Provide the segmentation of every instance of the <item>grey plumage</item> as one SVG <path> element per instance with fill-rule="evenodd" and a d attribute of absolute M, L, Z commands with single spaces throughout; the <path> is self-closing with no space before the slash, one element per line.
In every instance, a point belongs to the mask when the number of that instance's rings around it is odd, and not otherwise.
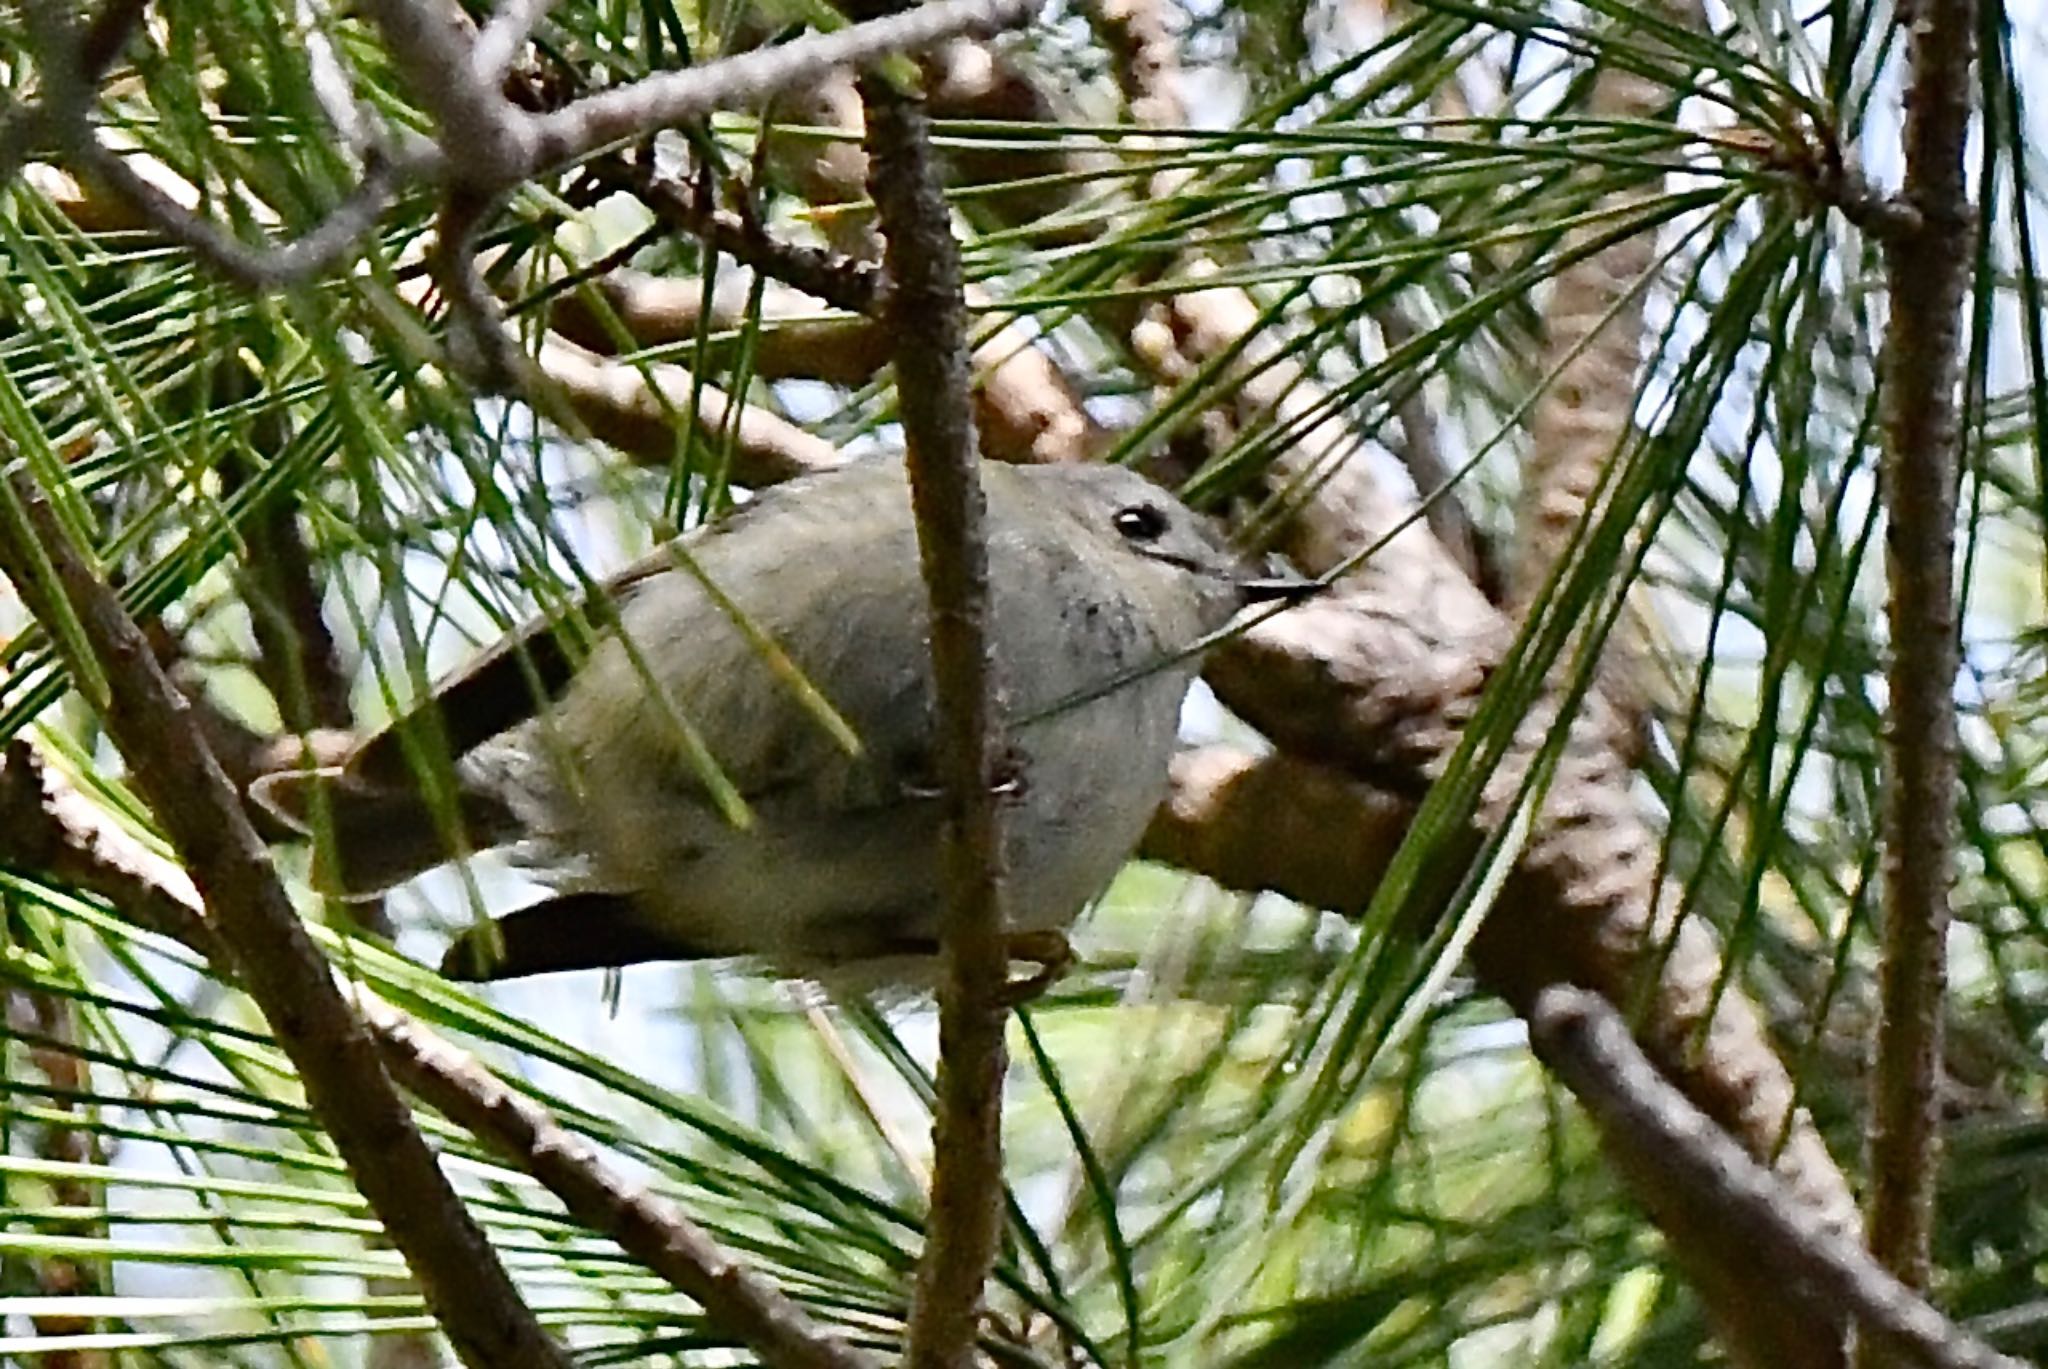
<path fill-rule="evenodd" d="M 690 560 L 800 671 L 860 739 L 855 755 L 671 551 L 661 551 L 612 580 L 593 613 L 614 618 L 584 660 L 544 623 L 531 624 L 439 689 L 429 706 L 358 746 L 335 771 L 270 776 L 257 797 L 289 820 L 309 826 L 312 782 L 325 781 L 333 841 L 325 881 L 348 894 L 374 891 L 468 850 L 508 844 L 561 894 L 459 939 L 445 968 L 476 979 L 658 958 L 755 955 L 788 974 L 897 976 L 896 963 L 930 955 L 936 937 L 938 812 L 929 767 L 931 689 L 925 594 L 902 466 L 878 461 L 793 483 L 681 541 Z M 1017 468 L 986 466 L 995 678 L 1020 781 L 1006 816 L 1009 924 L 1021 932 L 1064 929 L 1127 858 L 1162 793 L 1182 699 L 1197 663 L 1179 657 L 1261 591 L 1259 583 L 1194 514 L 1140 476 L 1114 467 Z M 734 826 L 689 758 L 688 724 L 744 801 L 750 823 Z M 454 762 L 436 805 L 415 758 L 439 749 Z M 1069 708 L 1046 710 L 1128 676 L 1122 686 Z"/>

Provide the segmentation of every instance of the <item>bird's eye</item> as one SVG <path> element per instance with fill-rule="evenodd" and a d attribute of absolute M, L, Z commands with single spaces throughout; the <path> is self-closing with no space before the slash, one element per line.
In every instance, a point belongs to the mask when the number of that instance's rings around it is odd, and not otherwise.
<path fill-rule="evenodd" d="M 1154 505 L 1139 504 L 1119 509 L 1113 517 L 1113 526 L 1125 538 L 1134 542 L 1149 543 L 1157 540 L 1167 532 L 1169 524 L 1166 513 Z"/>

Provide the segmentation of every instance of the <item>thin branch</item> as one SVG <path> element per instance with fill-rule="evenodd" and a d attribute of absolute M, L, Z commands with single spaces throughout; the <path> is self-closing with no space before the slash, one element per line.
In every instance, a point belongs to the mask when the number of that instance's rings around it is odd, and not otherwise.
<path fill-rule="evenodd" d="M 249 289 L 266 290 L 292 285 L 328 271 L 350 258 L 395 196 L 400 179 L 399 167 L 389 160 L 371 157 L 361 182 L 326 218 L 296 239 L 279 246 L 250 247 L 223 227 L 183 206 L 128 165 L 126 157 L 101 143 L 89 118 L 97 73 L 112 61 L 138 13 L 110 9 L 81 31 L 66 11 L 40 0 L 26 7 L 30 31 L 47 84 L 40 115 L 41 129 L 71 157 L 78 170 L 129 211 L 189 250 L 213 271 Z M 0 130 L 0 144 L 14 132 Z M 12 164 L 0 165 L 0 172 L 12 173 Z"/>
<path fill-rule="evenodd" d="M 490 200 L 459 190 L 450 193 L 438 217 L 430 267 L 449 309 L 450 361 L 478 388 L 491 392 L 515 392 L 530 369 L 516 341 L 507 327 L 498 300 L 482 276 L 476 259 L 475 240 L 491 208 Z"/>
<path fill-rule="evenodd" d="M 591 433 L 639 463 L 666 467 L 675 457 L 679 421 L 694 399 L 696 423 L 707 442 L 721 442 L 729 432 L 733 440 L 733 481 L 751 487 L 768 485 L 845 464 L 846 456 L 831 443 L 760 407 L 743 403 L 735 420 L 732 397 L 717 387 L 699 383 L 687 368 L 669 363 L 631 363 L 603 358 L 560 338 L 550 337 L 543 343 L 538 360 L 540 371 L 558 388 L 570 411 Z"/>
<path fill-rule="evenodd" d="M 111 588 L 92 571 L 48 505 L 25 477 L 11 477 L 5 530 L 0 533 L 0 566 L 40 623 L 75 622 L 83 647 L 67 632 L 52 633 L 76 679 L 104 678 L 106 696 L 97 702 L 108 732 L 127 760 L 134 781 L 206 896 L 207 911 L 239 979 L 261 1009 L 295 1068 L 310 1104 L 394 1243 L 404 1255 L 456 1350 L 475 1369 L 563 1369 L 569 1360 L 544 1332 L 443 1174 L 280 884 L 232 788 L 194 726 L 188 710 Z"/>
<path fill-rule="evenodd" d="M 984 457 L 1015 463 L 1057 463 L 1092 459 L 1107 445 L 1105 433 L 1085 408 L 1075 387 L 1022 319 L 1014 319 L 982 337 L 973 352 L 975 418 Z M 848 374 L 871 357 L 877 370 L 888 351 L 887 331 L 864 320 L 808 322 L 785 337 L 764 333 L 754 359 L 764 376 L 785 357 L 783 374 L 814 376 L 857 385 L 873 373 Z M 766 256 L 744 240 L 751 232 L 737 216 L 731 217 L 733 234 L 715 222 L 707 240 L 760 272 L 850 309 L 873 310 L 866 279 L 847 280 L 858 258 L 776 243 Z M 863 198 L 866 157 L 855 143 L 834 143 L 827 154 L 806 159 L 794 169 L 812 199 L 841 204 Z M 812 92 L 808 119 L 857 134 L 863 120 L 851 80 L 838 74 Z M 702 283 L 683 281 L 648 281 L 639 295 L 689 295 L 688 303 L 662 308 L 669 317 L 690 317 L 688 336 L 694 336 Z M 669 206 L 649 198 L 657 214 L 677 213 L 680 227 L 703 210 L 678 192 Z M 843 233 L 843 249 L 873 246 L 864 230 Z M 634 330 L 643 343 L 676 340 L 677 334 Z M 984 293 L 970 285 L 965 292 L 971 308 L 985 307 Z M 849 230 L 855 216 L 835 215 L 828 222 Z M 975 44 L 956 43 L 947 51 L 980 50 Z"/>
<path fill-rule="evenodd" d="M 1960 435 L 1957 402 L 1962 306 L 1976 252 L 1963 161 L 1974 87 L 1971 76 L 1977 25 L 1976 0 L 1916 0 L 1902 17 L 1909 35 L 1902 203 L 1913 212 L 1913 224 L 1884 241 L 1892 307 L 1879 368 L 1884 440 L 1880 483 L 1890 524 L 1887 539 L 1890 720 L 1885 732 L 1883 928 L 1871 1117 L 1869 1243 L 1879 1261 L 1910 1286 L 1926 1286 L 1939 1156 L 1939 1082 L 1958 779 L 1955 683 L 1960 664 L 1953 574 Z M 1878 1362 L 1858 1348 L 1859 1364 Z"/>
<path fill-rule="evenodd" d="M 1005 742 L 995 709 L 988 624 L 989 574 L 958 249 L 932 160 L 927 119 L 916 102 L 874 77 L 863 80 L 871 192 L 883 232 L 890 283 L 884 318 L 895 339 L 897 383 L 924 575 L 931 603 L 936 773 L 943 788 L 940 1052 L 933 1183 L 925 1246 L 918 1268 L 905 1362 L 909 1369 L 955 1369 L 968 1363 L 984 1286 L 997 1251 L 1002 1207 L 1001 1111 L 1006 1010 L 1001 998 L 1009 965 L 1003 930 L 999 762 Z"/>
<path fill-rule="evenodd" d="M 296 513 L 298 500 L 290 489 L 272 488 L 240 528 L 243 548 L 236 574 L 239 593 L 249 611 L 251 635 L 256 646 L 253 671 L 274 700 L 285 731 L 300 737 L 322 729 L 347 730 L 354 725 L 349 675 L 323 611 L 322 587 Z M 261 468 L 253 457 L 233 451 L 218 466 L 223 493 L 232 501 L 259 479 Z M 214 381 L 215 404 L 223 406 L 244 398 L 261 382 L 239 361 L 229 361 Z M 275 460 L 286 436 L 283 420 L 273 415 L 255 425 L 250 441 L 265 462 Z"/>
<path fill-rule="evenodd" d="M 749 282 L 739 276 L 720 280 L 707 302 L 702 278 L 657 276 L 620 268 L 559 296 L 550 307 L 549 323 L 558 335 L 603 355 L 618 352 L 621 342 L 613 327 L 622 328 L 630 344 L 644 349 L 690 342 L 702 334 L 738 333 L 752 324 Z M 794 289 L 772 285 L 763 290 L 759 305 L 760 327 L 751 342 L 751 374 L 761 380 L 812 379 L 852 388 L 869 383 L 890 361 L 890 343 L 876 319 L 824 312 L 816 302 Z M 586 292 L 603 300 L 602 311 L 586 299 Z"/>
<path fill-rule="evenodd" d="M 201 911 L 199 894 L 184 871 L 100 817 L 91 800 L 41 769 L 32 746 L 18 737 L 8 742 L 0 769 L 0 858 L 11 867 L 33 871 L 110 902 L 128 921 L 176 941 L 225 966 L 227 953 Z"/>
<path fill-rule="evenodd" d="M 294 0 L 294 15 L 305 48 L 311 92 L 337 137 L 358 159 L 366 159 L 382 139 L 373 115 L 356 96 L 351 76 L 325 27 L 326 15 L 313 0 Z"/>
<path fill-rule="evenodd" d="M 465 14 L 446 0 L 362 0 L 361 7 L 378 29 L 388 53 L 410 93 L 433 116 L 437 154 L 421 171 L 451 189 L 460 187 L 480 199 L 493 199 L 535 173 L 537 140 L 532 118 L 503 95 L 496 83 L 481 79 L 470 61 L 477 37 Z"/>
<path fill-rule="evenodd" d="M 1725 1240 L 1768 1275 L 1756 1285 L 1776 1287 L 1790 1317 L 1845 1309 L 1884 1352 L 1928 1369 L 2021 1369 L 2020 1362 L 1997 1353 L 1948 1320 L 1801 1201 L 1665 1080 L 1642 1054 L 1619 1015 L 1603 998 L 1582 989 L 1554 987 L 1543 990 L 1529 1019 L 1533 1041 L 1544 1058 L 1600 1123 L 1603 1141 L 1627 1169 L 1655 1176 L 1664 1202 L 1696 1206 L 1722 1232 Z"/>
<path fill-rule="evenodd" d="M 654 75 L 616 90 L 595 94 L 535 120 L 539 169 L 574 161 L 611 144 L 699 117 L 718 109 L 746 106 L 818 80 L 837 68 L 867 65 L 889 55 L 917 52 L 958 36 L 987 36 L 1026 22 L 1038 9 L 1040 0 L 935 0 L 904 13 L 864 22 L 832 33 L 811 35 L 780 46 L 740 54 L 684 71 Z"/>
<path fill-rule="evenodd" d="M 506 1087 L 473 1059 L 387 1004 L 366 1001 L 364 1015 L 391 1071 L 408 1090 L 496 1149 L 561 1199 L 573 1219 L 612 1238 L 626 1253 L 703 1306 L 713 1323 L 740 1339 L 776 1369 L 880 1369 L 881 1362 L 830 1335 L 767 1280 L 738 1263 L 676 1205 L 610 1171 L 584 1140 L 564 1128 L 543 1109 Z"/>
<path fill-rule="evenodd" d="M 86 81 L 97 82 L 111 67 L 146 12 L 150 0 L 108 0 L 89 22 L 81 40 L 79 52 L 79 76 Z"/>
<path fill-rule="evenodd" d="M 497 12 L 479 34 L 469 56 L 469 65 L 477 80 L 488 85 L 495 85 L 501 81 L 534 29 L 552 6 L 554 0 L 504 0 Z"/>
<path fill-rule="evenodd" d="M 965 34 L 994 32 L 1027 19 L 1037 0 L 939 0 L 916 11 L 642 80 L 539 117 L 522 111 L 477 73 L 477 57 L 491 58 L 496 42 L 482 48 L 456 13 L 410 0 L 364 0 L 413 91 L 435 116 L 437 142 L 410 138 L 384 155 L 370 149 L 362 182 L 319 223 L 288 243 L 253 248 L 221 225 L 178 204 L 127 166 L 124 157 L 99 141 L 87 118 L 96 66 L 110 61 L 134 20 L 133 0 L 121 0 L 82 34 L 62 11 L 44 3 L 29 7 L 43 64 L 53 76 L 43 104 L 12 111 L 0 128 L 0 184 L 41 135 L 54 136 L 84 172 L 113 197 L 228 280 L 251 290 L 275 290 L 324 274 L 349 260 L 405 182 L 422 179 L 440 182 L 462 203 L 488 204 L 519 183 L 617 142 L 817 79 L 838 65 L 870 62 Z M 448 253 L 450 296 L 472 322 L 480 321 L 472 272 L 457 269 L 459 253 Z M 497 351 L 490 329 L 474 328 L 486 366 Z"/>
<path fill-rule="evenodd" d="M 45 96 L 42 101 L 19 104 L 0 113 L 0 188 L 11 183 L 32 147 L 52 130 L 52 106 L 74 116 L 89 107 L 91 94 L 120 53 L 147 10 L 148 0 L 108 0 L 74 40 L 67 16 L 31 7 L 31 21 L 49 26 L 46 34 L 61 38 L 54 52 L 43 52 Z"/>
<path fill-rule="evenodd" d="M 64 147 L 81 172 L 154 229 L 190 250 L 203 265 L 235 284 L 253 291 L 270 291 L 295 285 L 328 273 L 352 260 L 361 244 L 396 197 L 402 169 L 396 162 L 372 158 L 357 186 L 323 220 L 291 241 L 254 248 L 212 219 L 187 209 L 130 167 L 126 157 L 102 144 L 87 128 L 81 126 Z"/>
<path fill-rule="evenodd" d="M 419 165 L 420 173 L 490 198 L 526 179 L 582 159 L 600 150 L 726 108 L 747 105 L 819 80 L 838 67 L 862 65 L 968 34 L 987 35 L 1022 23 L 1033 13 L 1039 0 L 937 0 L 904 14 L 864 22 L 830 33 L 809 35 L 777 47 L 744 53 L 680 71 L 663 73 L 583 98 L 549 114 L 529 115 L 480 78 L 472 60 L 476 39 L 457 11 L 410 0 L 362 0 L 410 90 L 435 117 L 440 153 Z"/>
<path fill-rule="evenodd" d="M 826 250 L 777 240 L 756 221 L 716 207 L 671 179 L 635 165 L 619 178 L 664 222 L 692 234 L 736 261 L 848 312 L 867 316 L 875 309 L 882 280 L 878 267 Z"/>

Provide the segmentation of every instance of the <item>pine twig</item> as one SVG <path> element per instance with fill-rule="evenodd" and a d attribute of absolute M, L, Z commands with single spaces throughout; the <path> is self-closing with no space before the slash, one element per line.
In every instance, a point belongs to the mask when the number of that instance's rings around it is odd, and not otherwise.
<path fill-rule="evenodd" d="M 1910 1287 L 1927 1284 L 1939 1144 L 1940 1068 L 1958 778 L 1955 682 L 1960 667 L 1954 565 L 1960 435 L 1957 402 L 1962 304 L 1976 253 L 1963 162 L 1974 85 L 1970 76 L 1977 26 L 1976 0 L 1916 0 L 1901 17 L 1908 31 L 1904 176 L 1898 202 L 1911 213 L 1905 227 L 1883 238 L 1892 305 L 1879 368 L 1884 441 L 1880 481 L 1889 521 L 1887 548 L 1890 716 L 1884 733 L 1883 918 L 1870 1128 L 1869 1245 L 1879 1262 Z M 1859 1346 L 1859 1365 L 1883 1362 Z"/>
<path fill-rule="evenodd" d="M 969 1361 L 983 1288 L 997 1251 L 1002 1207 L 1001 1096 L 1005 1070 L 1003 990 L 1009 964 L 1003 936 L 998 766 L 1004 743 L 995 710 L 988 625 L 989 573 L 958 249 L 932 160 L 927 121 L 920 105 L 873 76 L 864 80 L 870 188 L 886 244 L 886 324 L 896 341 L 896 374 L 925 581 L 930 595 L 937 773 L 943 788 L 940 1056 L 933 1181 L 925 1247 L 919 1264 L 905 1362 L 909 1369 L 958 1369 Z"/>

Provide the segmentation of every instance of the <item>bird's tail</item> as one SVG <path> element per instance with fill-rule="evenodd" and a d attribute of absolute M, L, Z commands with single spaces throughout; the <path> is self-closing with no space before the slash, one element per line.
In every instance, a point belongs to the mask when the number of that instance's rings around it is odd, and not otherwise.
<path fill-rule="evenodd" d="M 348 899 L 368 898 L 457 857 L 503 844 L 517 834 L 520 826 L 511 810 L 497 798 L 465 787 L 435 803 L 418 787 L 368 781 L 342 767 L 280 771 L 260 777 L 250 787 L 250 798 L 281 821 L 316 841 L 312 883 L 324 892 Z"/>
<path fill-rule="evenodd" d="M 489 922 L 480 922 L 458 934 L 441 963 L 441 974 L 456 981 L 493 981 L 568 970 L 618 967 L 650 961 L 718 957 L 722 952 L 662 932 L 641 915 L 627 896 L 608 892 L 586 891 L 559 894 Z"/>

